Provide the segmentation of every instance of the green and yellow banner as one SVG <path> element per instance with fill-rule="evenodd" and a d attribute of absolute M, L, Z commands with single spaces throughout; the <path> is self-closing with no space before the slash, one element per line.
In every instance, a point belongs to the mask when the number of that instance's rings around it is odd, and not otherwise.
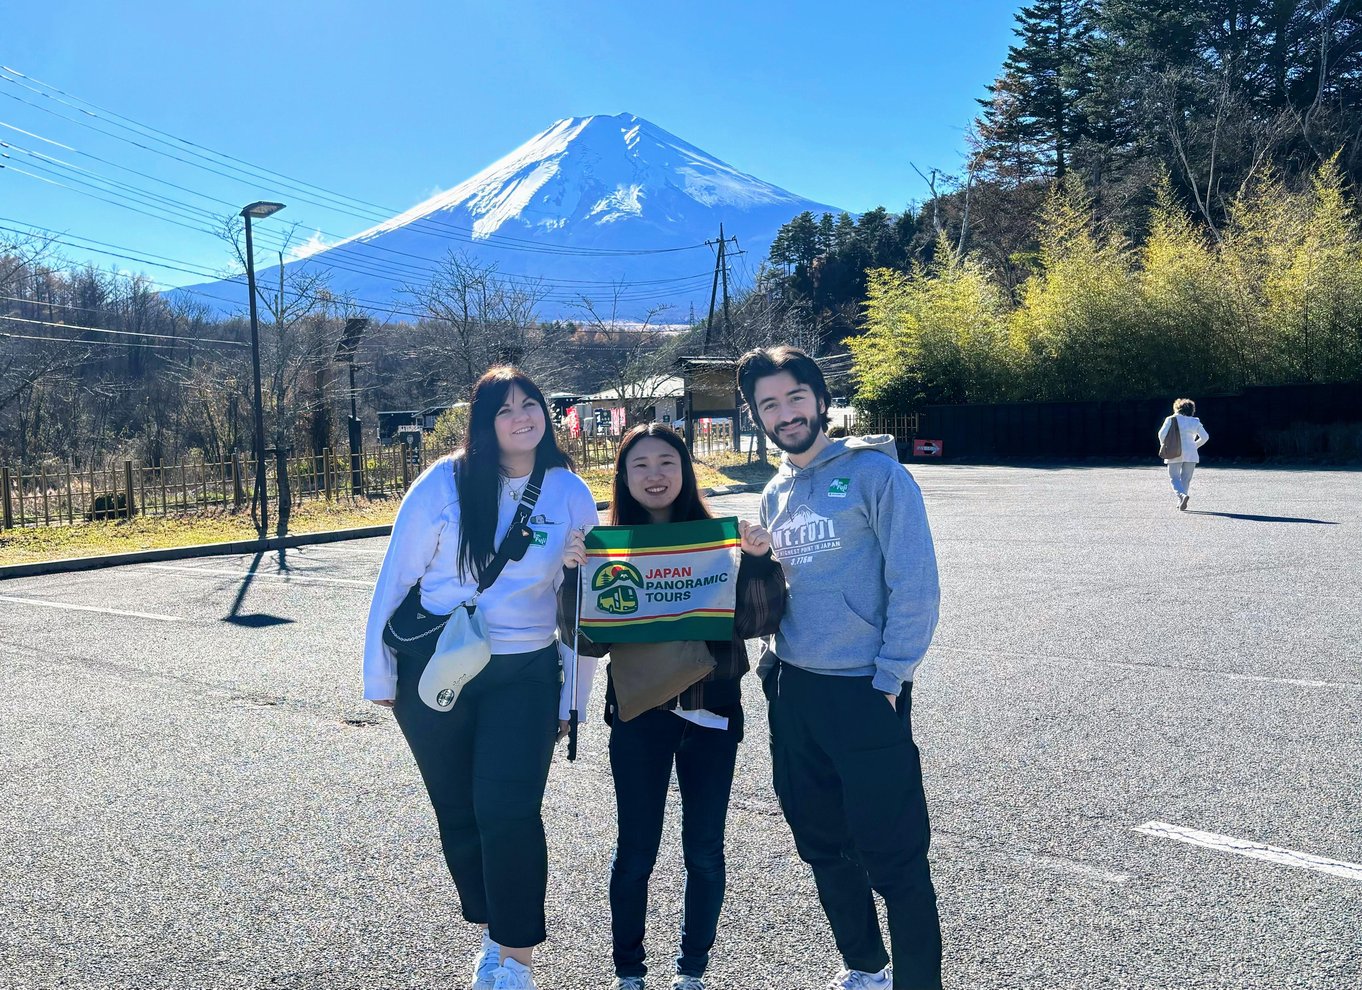
<path fill-rule="evenodd" d="M 681 640 L 727 640 L 732 637 L 737 575 L 741 551 L 737 517 L 692 522 L 635 526 L 597 526 L 586 535 L 587 565 L 582 574 L 581 623 L 582 632 L 597 643 L 658 642 Z"/>

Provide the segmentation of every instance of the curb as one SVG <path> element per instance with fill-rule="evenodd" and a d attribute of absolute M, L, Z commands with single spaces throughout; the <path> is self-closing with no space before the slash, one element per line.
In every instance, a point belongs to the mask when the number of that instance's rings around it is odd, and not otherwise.
<path fill-rule="evenodd" d="M 262 547 L 260 540 L 247 540 L 160 549 L 0 566 L 0 581 L 15 578 L 38 576 L 136 564 L 224 555 L 245 554 L 352 540 L 387 536 L 391 534 L 392 525 L 383 525 L 268 538 Z M 704 496 L 738 494 L 761 490 L 765 485 L 741 484 L 701 490 Z M 609 502 L 596 502 L 597 510 L 608 508 Z"/>

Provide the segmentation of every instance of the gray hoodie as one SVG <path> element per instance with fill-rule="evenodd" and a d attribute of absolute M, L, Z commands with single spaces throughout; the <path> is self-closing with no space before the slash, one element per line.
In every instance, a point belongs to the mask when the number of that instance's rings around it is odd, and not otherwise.
<path fill-rule="evenodd" d="M 873 436 L 832 441 L 806 468 L 797 468 L 785 456 L 777 474 L 764 489 L 760 517 L 773 536 L 773 552 L 785 570 L 789 591 L 788 604 L 774 641 L 774 653 L 783 661 L 817 673 L 847 676 L 873 676 L 876 689 L 896 694 L 912 676 L 928 649 L 939 614 L 939 585 L 934 549 L 920 490 L 908 471 L 896 460 L 893 437 Z M 774 661 L 765 655 L 758 671 L 764 675 Z"/>

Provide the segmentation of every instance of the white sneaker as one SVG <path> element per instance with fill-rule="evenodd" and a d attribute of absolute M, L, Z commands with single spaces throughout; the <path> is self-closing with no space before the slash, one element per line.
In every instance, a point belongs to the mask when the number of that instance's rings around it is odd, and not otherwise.
<path fill-rule="evenodd" d="M 893 978 L 887 966 L 884 970 L 874 973 L 844 969 L 840 971 L 829 986 L 829 990 L 892 990 L 893 984 Z"/>
<path fill-rule="evenodd" d="M 488 934 L 484 929 L 481 948 L 475 957 L 473 965 L 473 981 L 471 985 L 471 990 L 494 990 L 495 971 L 500 967 L 500 950 L 498 945 L 490 939 Z"/>
<path fill-rule="evenodd" d="M 494 972 L 493 990 L 539 990 L 533 978 L 533 971 L 512 959 L 507 958 Z"/>
<path fill-rule="evenodd" d="M 645 990 L 645 982 L 643 977 L 629 976 L 630 977 L 617 976 L 612 990 Z"/>
<path fill-rule="evenodd" d="M 691 975 L 677 974 L 673 979 L 672 986 L 672 990 L 706 990 L 704 983 L 703 978 Z"/>

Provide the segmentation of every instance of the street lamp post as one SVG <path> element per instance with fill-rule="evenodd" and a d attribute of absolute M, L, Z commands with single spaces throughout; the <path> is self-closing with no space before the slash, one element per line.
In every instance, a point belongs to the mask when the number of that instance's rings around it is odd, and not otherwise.
<path fill-rule="evenodd" d="M 253 501 L 258 501 L 260 508 L 260 537 L 263 541 L 268 537 L 267 491 L 265 483 L 265 456 L 263 410 L 256 291 L 253 257 L 252 220 L 268 217 L 284 208 L 284 204 L 269 202 L 255 202 L 244 207 L 239 215 L 245 219 L 246 263 L 248 282 L 254 393 L 254 437 L 255 479 Z"/>
<path fill-rule="evenodd" d="M 350 392 L 350 415 L 348 423 L 352 496 L 359 497 L 363 492 L 362 449 L 362 436 L 361 423 L 357 413 L 355 374 L 356 370 L 355 357 L 360 340 L 369 323 L 368 318 L 349 318 L 346 322 L 345 330 L 337 349 L 336 360 L 348 363 Z"/>

